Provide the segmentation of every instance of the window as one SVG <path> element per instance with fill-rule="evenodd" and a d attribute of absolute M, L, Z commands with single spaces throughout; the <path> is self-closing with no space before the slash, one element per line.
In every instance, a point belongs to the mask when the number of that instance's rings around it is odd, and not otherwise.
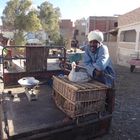
<path fill-rule="evenodd" d="M 120 41 L 125 42 L 135 42 L 136 40 L 136 31 L 134 30 L 128 30 L 126 31 L 122 31 L 120 35 Z"/>

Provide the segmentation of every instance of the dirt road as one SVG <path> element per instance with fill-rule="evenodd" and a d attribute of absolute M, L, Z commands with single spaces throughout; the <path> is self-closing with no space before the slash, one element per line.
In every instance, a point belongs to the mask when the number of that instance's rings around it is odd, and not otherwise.
<path fill-rule="evenodd" d="M 116 92 L 115 105 L 115 109 L 113 115 L 112 123 L 111 128 L 109 134 L 97 139 L 98 140 L 140 140 L 140 68 L 135 69 L 133 73 L 130 73 L 130 72 L 129 68 L 120 66 L 115 66 L 116 71 L 117 75 L 116 84 Z"/>

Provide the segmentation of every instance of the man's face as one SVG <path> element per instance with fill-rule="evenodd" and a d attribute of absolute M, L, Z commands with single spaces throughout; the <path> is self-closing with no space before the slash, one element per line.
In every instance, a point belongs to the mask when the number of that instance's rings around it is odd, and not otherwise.
<path fill-rule="evenodd" d="M 89 45 L 92 52 L 95 52 L 98 47 L 99 47 L 100 43 L 96 40 L 93 40 L 89 42 Z"/>

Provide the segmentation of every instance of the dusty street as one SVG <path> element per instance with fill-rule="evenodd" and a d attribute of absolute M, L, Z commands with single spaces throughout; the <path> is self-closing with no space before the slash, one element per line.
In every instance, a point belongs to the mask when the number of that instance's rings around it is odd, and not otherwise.
<path fill-rule="evenodd" d="M 112 123 L 109 134 L 97 139 L 98 140 L 140 140 L 140 68 L 135 69 L 133 73 L 130 73 L 130 72 L 129 68 L 120 66 L 115 66 L 116 71 L 117 75 L 116 84 L 116 92 L 115 105 L 115 109 L 113 115 Z"/>

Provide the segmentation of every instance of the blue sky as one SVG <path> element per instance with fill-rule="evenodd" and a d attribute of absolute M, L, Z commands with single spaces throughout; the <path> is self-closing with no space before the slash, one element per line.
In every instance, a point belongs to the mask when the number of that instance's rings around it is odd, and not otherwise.
<path fill-rule="evenodd" d="M 47 0 L 55 6 L 53 7 L 58 7 L 60 8 L 61 16 L 62 19 L 70 19 L 73 21 L 77 19 L 83 18 L 84 17 L 86 18 L 90 16 L 108 16 L 119 15 L 124 14 L 139 7 L 140 7 L 140 0 Z M 0 0 L 0 17 L 2 14 L 2 12 L 5 6 L 6 6 L 6 2 L 10 0 Z M 36 5 L 40 5 L 41 3 L 45 1 L 46 0 L 32 0 L 33 4 Z"/>

